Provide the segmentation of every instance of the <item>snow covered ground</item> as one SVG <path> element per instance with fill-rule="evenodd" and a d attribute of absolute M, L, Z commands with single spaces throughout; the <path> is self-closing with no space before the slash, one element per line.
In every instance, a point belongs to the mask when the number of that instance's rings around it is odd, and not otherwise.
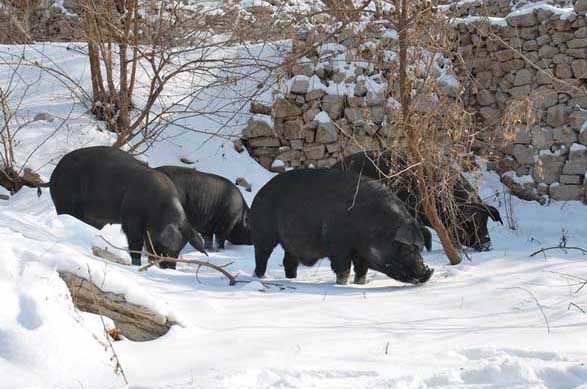
<path fill-rule="evenodd" d="M 232 246 L 209 257 L 215 263 L 234 262 L 227 268 L 245 282 L 232 287 L 217 273 L 201 269 L 198 283 L 193 266 L 178 264 L 178 271 L 154 269 L 144 273 L 91 256 L 91 245 L 104 246 L 100 234 L 120 246 L 126 243 L 119 226 L 108 226 L 100 232 L 68 216 L 56 215 L 47 189 L 39 199 L 34 190 L 24 189 L 8 201 L 0 202 L 0 388 L 40 387 L 59 388 L 124 388 L 122 378 L 114 373 L 111 350 L 105 349 L 102 326 L 98 316 L 77 312 L 55 269 L 90 271 L 107 289 L 128 294 L 128 298 L 173 316 L 181 323 L 160 339 L 142 344 L 124 340 L 113 344 L 132 388 L 587 388 L 587 303 L 587 288 L 576 277 L 587 279 L 587 257 L 577 251 L 550 251 L 543 255 L 528 257 L 536 249 L 559 244 L 563 229 L 570 246 L 587 247 L 587 207 L 577 202 L 555 203 L 545 206 L 514 199 L 512 203 L 517 230 L 491 223 L 494 250 L 483 253 L 471 253 L 471 261 L 450 267 L 437 242 L 424 259 L 437 270 L 431 280 L 423 286 L 404 285 L 370 271 L 367 286 L 336 286 L 327 259 L 312 268 L 300 268 L 297 280 L 286 280 L 281 266 L 282 250 L 276 249 L 270 260 L 267 279 L 282 286 L 263 285 L 251 277 L 254 261 L 252 246 Z M 62 85 L 44 74 L 34 84 L 23 104 L 22 115 L 33 117 L 39 112 L 49 112 L 56 120 L 35 122 L 21 132 L 19 158 L 25 158 L 36 145 L 44 144 L 27 162 L 47 179 L 58 157 L 72 148 L 111 142 L 110 134 L 96 131 L 96 124 Z M 244 176 L 253 186 L 253 192 L 243 192 L 249 204 L 257 190 L 272 176 L 245 154 L 238 154 L 227 140 L 179 130 L 144 155 L 150 165 L 179 164 L 180 156 L 193 160 L 197 169 L 220 174 L 232 180 Z M 88 69 L 82 56 L 56 45 L 42 48 L 49 57 L 87 87 Z M 485 174 L 481 194 L 489 197 L 502 187 L 495 174 Z M 194 128 L 214 128 L 215 122 L 200 118 L 188 124 Z M 34 70 L 23 69 L 23 79 L 37 80 Z M 489 200 L 505 214 L 503 198 Z M 4 67 L 0 72 L 0 85 L 6 85 L 8 73 Z M 71 111 L 73 116 L 52 136 L 64 117 Z M 185 258 L 200 258 L 199 254 L 186 248 Z"/>

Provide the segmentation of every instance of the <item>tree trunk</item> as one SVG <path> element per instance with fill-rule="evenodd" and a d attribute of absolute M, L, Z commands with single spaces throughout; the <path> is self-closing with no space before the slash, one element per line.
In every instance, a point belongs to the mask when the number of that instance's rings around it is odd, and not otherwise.
<path fill-rule="evenodd" d="M 119 109 L 117 123 L 119 133 L 124 133 L 129 130 L 130 122 L 130 110 L 128 84 L 127 59 L 127 44 L 124 40 L 119 44 L 120 55 L 119 53 L 120 69 L 120 78 L 119 95 L 118 99 L 119 103 Z"/>
<path fill-rule="evenodd" d="M 407 135 L 408 140 L 409 164 L 416 164 L 416 176 L 425 214 L 438 235 L 444 250 L 452 266 L 461 263 L 461 257 L 452 240 L 451 235 L 439 217 L 436 205 L 434 185 L 429 185 L 429 175 L 426 174 L 425 165 L 426 162 L 420 151 L 420 143 L 422 137 L 417 125 L 412 125 L 411 88 L 408 78 L 407 72 L 408 62 L 408 49 L 409 45 L 408 38 L 408 15 L 409 11 L 408 0 L 401 0 L 401 8 L 399 8 L 399 35 L 400 57 L 399 75 L 400 91 L 400 95 L 402 110 L 402 117 L 403 133 Z"/>

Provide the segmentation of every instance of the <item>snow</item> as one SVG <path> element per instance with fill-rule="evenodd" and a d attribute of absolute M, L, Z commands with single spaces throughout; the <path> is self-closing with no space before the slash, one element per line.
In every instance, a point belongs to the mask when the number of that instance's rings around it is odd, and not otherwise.
<path fill-rule="evenodd" d="M 565 155 L 568 153 L 568 149 L 566 146 L 562 145 L 560 149 L 553 151 L 546 149 L 540 150 L 538 155 L 541 156 L 558 156 Z"/>
<path fill-rule="evenodd" d="M 312 92 L 313 91 L 327 91 L 327 87 L 325 86 L 317 75 L 314 75 L 309 78 L 309 82 L 308 93 Z"/>
<path fill-rule="evenodd" d="M 446 88 L 453 89 L 457 89 L 460 87 L 460 83 L 456 77 L 456 76 L 452 74 L 445 73 L 443 74 L 436 79 L 438 83 Z"/>
<path fill-rule="evenodd" d="M 486 23 L 498 27 L 508 27 L 507 19 L 510 17 L 524 15 L 537 11 L 537 10 L 548 11 L 557 16 L 562 20 L 573 20 L 577 16 L 573 7 L 557 7 L 541 1 L 525 4 L 521 7 L 514 10 L 504 17 L 476 16 L 468 16 L 461 18 L 454 18 L 452 21 L 453 24 L 463 23 L 467 24 L 474 23 Z M 450 5 L 446 5 L 439 7 L 444 12 L 448 12 Z M 478 0 L 471 1 L 467 0 L 458 4 L 463 4 L 466 2 L 474 2 Z"/>
<path fill-rule="evenodd" d="M 459 7 L 464 5 L 477 3 L 483 1 L 481 0 L 461 0 L 457 1 L 449 1 L 448 4 L 438 5 L 440 6 L 438 8 L 442 11 L 449 11 L 451 6 L 455 6 Z"/>
<path fill-rule="evenodd" d="M 319 122 L 317 123 L 324 124 L 332 122 L 328 114 L 324 111 L 321 111 L 317 114 L 316 114 L 313 120 Z"/>
<path fill-rule="evenodd" d="M 453 18 L 453 24 L 458 24 L 462 22 L 466 24 L 479 23 L 487 23 L 494 26 L 499 27 L 507 27 L 508 25 L 505 18 L 497 17 L 475 16 L 467 16 L 463 18 Z"/>
<path fill-rule="evenodd" d="M 273 121 L 271 115 L 259 114 L 253 114 L 250 119 L 251 121 L 262 122 L 266 124 L 270 127 L 273 128 Z"/>
<path fill-rule="evenodd" d="M 398 60 L 398 55 L 395 51 L 391 50 L 385 50 L 384 52 L 384 56 L 383 58 L 385 62 L 393 62 Z"/>
<path fill-rule="evenodd" d="M 541 2 L 535 3 L 536 4 L 531 3 L 519 9 L 513 11 L 505 17 L 514 16 L 524 15 L 540 10 L 549 11 L 556 15 L 558 15 L 561 20 L 567 20 L 573 16 L 577 17 L 573 7 L 563 7 L 565 8 L 558 7 L 548 4 Z"/>
<path fill-rule="evenodd" d="M 532 176 L 530 175 L 524 175 L 520 176 L 516 174 L 517 173 L 513 171 L 509 171 L 502 174 L 503 177 L 509 177 L 514 182 L 521 185 L 528 184 L 533 184 L 534 180 Z"/>
<path fill-rule="evenodd" d="M 397 31 L 393 29 L 387 29 L 383 35 L 384 38 L 387 38 L 393 40 L 397 40 L 399 39 L 399 35 Z"/>
<path fill-rule="evenodd" d="M 400 109 L 401 107 L 401 103 L 400 103 L 395 99 L 392 97 L 388 97 L 386 101 L 386 105 L 391 109 Z"/>
<path fill-rule="evenodd" d="M 336 43 L 324 43 L 318 47 L 318 52 L 320 56 L 321 56 L 328 53 L 339 53 L 337 54 L 343 53 L 348 50 L 344 45 Z"/>
<path fill-rule="evenodd" d="M 578 202 L 543 206 L 513 198 L 511 204 L 500 194 L 504 189 L 496 174 L 484 172 L 480 195 L 501 210 L 506 226 L 489 222 L 493 251 L 469 254 L 472 260 L 450 267 L 436 238 L 425 259 L 437 272 L 425 286 L 404 285 L 370 270 L 366 286 L 336 286 L 328 259 L 311 268 L 300 268 L 297 280 L 285 279 L 281 263 L 284 252 L 278 247 L 270 258 L 266 280 L 253 279 L 254 255 L 252 246 L 227 246 L 226 251 L 210 253 L 209 260 L 218 264 L 233 263 L 226 268 L 243 282 L 231 288 L 221 274 L 202 268 L 197 281 L 193 265 L 179 264 L 177 270 L 150 269 L 139 274 L 136 268 L 112 264 L 91 255 L 91 245 L 105 246 L 99 235 L 119 246 L 127 245 L 119 226 L 107 226 L 100 232 L 68 216 L 56 215 L 47 189 L 39 199 L 33 189 L 24 189 L 7 201 L 0 201 L 0 292 L 0 387 L 104 388 L 125 386 L 113 370 L 112 351 L 105 347 L 102 325 L 96 316 L 77 312 L 56 270 L 70 270 L 85 276 L 89 268 L 94 281 L 182 321 L 156 341 L 140 343 L 124 340 L 113 345 L 132 388 L 172 387 L 207 388 L 468 388 L 478 387 L 553 388 L 585 387 L 587 380 L 587 316 L 576 307 L 587 309 L 587 289 L 579 290 L 581 283 L 566 274 L 587 279 L 586 257 L 577 251 L 554 250 L 529 258 L 529 254 L 543 247 L 558 245 L 563 229 L 571 246 L 587 247 L 587 207 Z M 112 141 L 70 93 L 53 79 L 43 74 L 23 103 L 25 118 L 44 111 L 60 119 L 74 113 L 59 130 L 60 120 L 35 122 L 21 132 L 18 160 L 23 162 L 38 143 L 44 145 L 27 160 L 46 180 L 59 157 L 73 148 Z M 242 192 L 249 205 L 257 192 L 272 176 L 244 153 L 237 153 L 227 138 L 172 127 L 166 137 L 147 151 L 144 157 L 150 165 L 179 164 L 179 156 L 191 159 L 198 170 L 220 174 L 232 180 L 244 176 L 252 185 L 252 192 Z M 66 45 L 35 46 L 86 86 L 89 82 L 87 63 L 79 53 L 66 50 Z M 231 122 L 204 117 L 185 118 L 189 128 L 217 130 L 228 136 L 237 132 L 250 117 L 244 113 Z M 507 229 L 506 205 L 512 208 L 517 230 Z M 23 79 L 37 79 L 35 69 L 22 69 Z M 168 94 L 184 93 L 188 86 L 177 83 Z M 183 253 L 186 258 L 202 258 L 188 246 Z M 257 87 L 252 79 L 238 93 Z M 0 47 L 0 56 L 19 49 Z M 4 86 L 8 72 L 1 70 L 0 85 Z"/>
<path fill-rule="evenodd" d="M 261 0 L 241 0 L 240 5 L 240 7 L 244 9 L 254 7 L 271 7 L 271 5 L 269 2 Z"/>

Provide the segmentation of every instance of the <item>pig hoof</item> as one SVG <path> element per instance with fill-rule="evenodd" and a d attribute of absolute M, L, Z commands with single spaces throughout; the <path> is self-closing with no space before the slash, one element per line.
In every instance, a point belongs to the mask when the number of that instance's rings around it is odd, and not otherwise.
<path fill-rule="evenodd" d="M 347 285 L 348 283 L 349 273 L 344 273 L 340 274 L 337 274 L 336 277 L 336 284 L 339 285 Z"/>
<path fill-rule="evenodd" d="M 256 269 L 253 274 L 253 276 L 260 279 L 265 278 L 265 273 L 260 274 Z"/>
<path fill-rule="evenodd" d="M 366 275 L 362 276 L 356 276 L 355 274 L 354 283 L 354 284 L 361 285 L 363 285 L 367 283 L 367 280 Z"/>

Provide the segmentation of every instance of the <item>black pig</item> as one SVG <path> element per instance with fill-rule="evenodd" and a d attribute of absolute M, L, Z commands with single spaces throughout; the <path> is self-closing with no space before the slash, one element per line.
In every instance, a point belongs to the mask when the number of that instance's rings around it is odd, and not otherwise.
<path fill-rule="evenodd" d="M 162 166 L 155 169 L 165 174 L 173 181 L 178 192 L 180 201 L 192 226 L 203 235 L 206 243 L 206 249 L 213 249 L 213 235 L 215 235 L 218 248 L 223 249 L 226 240 L 234 244 L 252 245 L 251 235 L 248 221 L 249 215 L 249 209 L 239 189 L 232 182 L 221 176 L 197 171 L 193 169 L 175 166 Z"/>
<path fill-rule="evenodd" d="M 150 236 L 157 254 L 176 258 L 187 241 L 198 250 L 205 253 L 203 237 L 190 226 L 172 181 L 164 174 L 148 167 L 123 151 L 110 147 L 98 146 L 79 149 L 69 153 L 63 157 L 54 170 L 49 183 L 51 196 L 58 214 L 69 214 L 86 223 L 100 229 L 107 224 L 121 223 L 131 251 L 132 265 L 139 265 L 144 241 L 147 245 L 147 231 Z M 160 262 L 161 268 L 175 268 L 175 262 Z"/>
<path fill-rule="evenodd" d="M 296 278 L 298 264 L 313 266 L 320 258 L 329 257 L 338 284 L 347 284 L 352 262 L 355 273 L 355 283 L 364 285 L 368 268 L 381 272 L 399 281 L 411 283 L 424 283 L 431 277 L 433 270 L 424 264 L 421 254 L 423 246 L 430 246 L 429 235 L 424 239 L 421 227 L 392 192 L 376 181 L 350 173 L 326 169 L 301 169 L 280 174 L 269 181 L 257 194 L 251 208 L 251 219 L 256 265 L 255 273 L 259 278 L 265 274 L 268 259 L 275 246 L 279 244 L 285 249 L 284 263 L 286 278 Z"/>
<path fill-rule="evenodd" d="M 453 229 L 461 244 L 479 251 L 485 251 L 491 249 L 491 241 L 487 227 L 488 218 L 503 224 L 499 211 L 494 207 L 484 204 L 475 191 L 465 178 L 459 175 L 454 190 L 453 196 L 455 200 L 457 209 L 455 220 L 456 225 L 450 225 L 451 218 L 445 211 L 441 200 L 437 198 L 437 206 L 440 218 L 444 224 Z M 428 226 L 432 226 L 421 207 L 421 200 L 417 184 L 414 179 L 408 178 L 404 179 L 399 177 L 387 178 L 393 170 L 392 155 L 390 151 L 379 152 L 368 151 L 353 154 L 336 163 L 330 168 L 346 171 L 350 171 L 380 180 L 394 191 L 410 212 L 421 223 Z M 408 165 L 402 159 L 394 159 L 396 171 L 400 171 Z"/>

